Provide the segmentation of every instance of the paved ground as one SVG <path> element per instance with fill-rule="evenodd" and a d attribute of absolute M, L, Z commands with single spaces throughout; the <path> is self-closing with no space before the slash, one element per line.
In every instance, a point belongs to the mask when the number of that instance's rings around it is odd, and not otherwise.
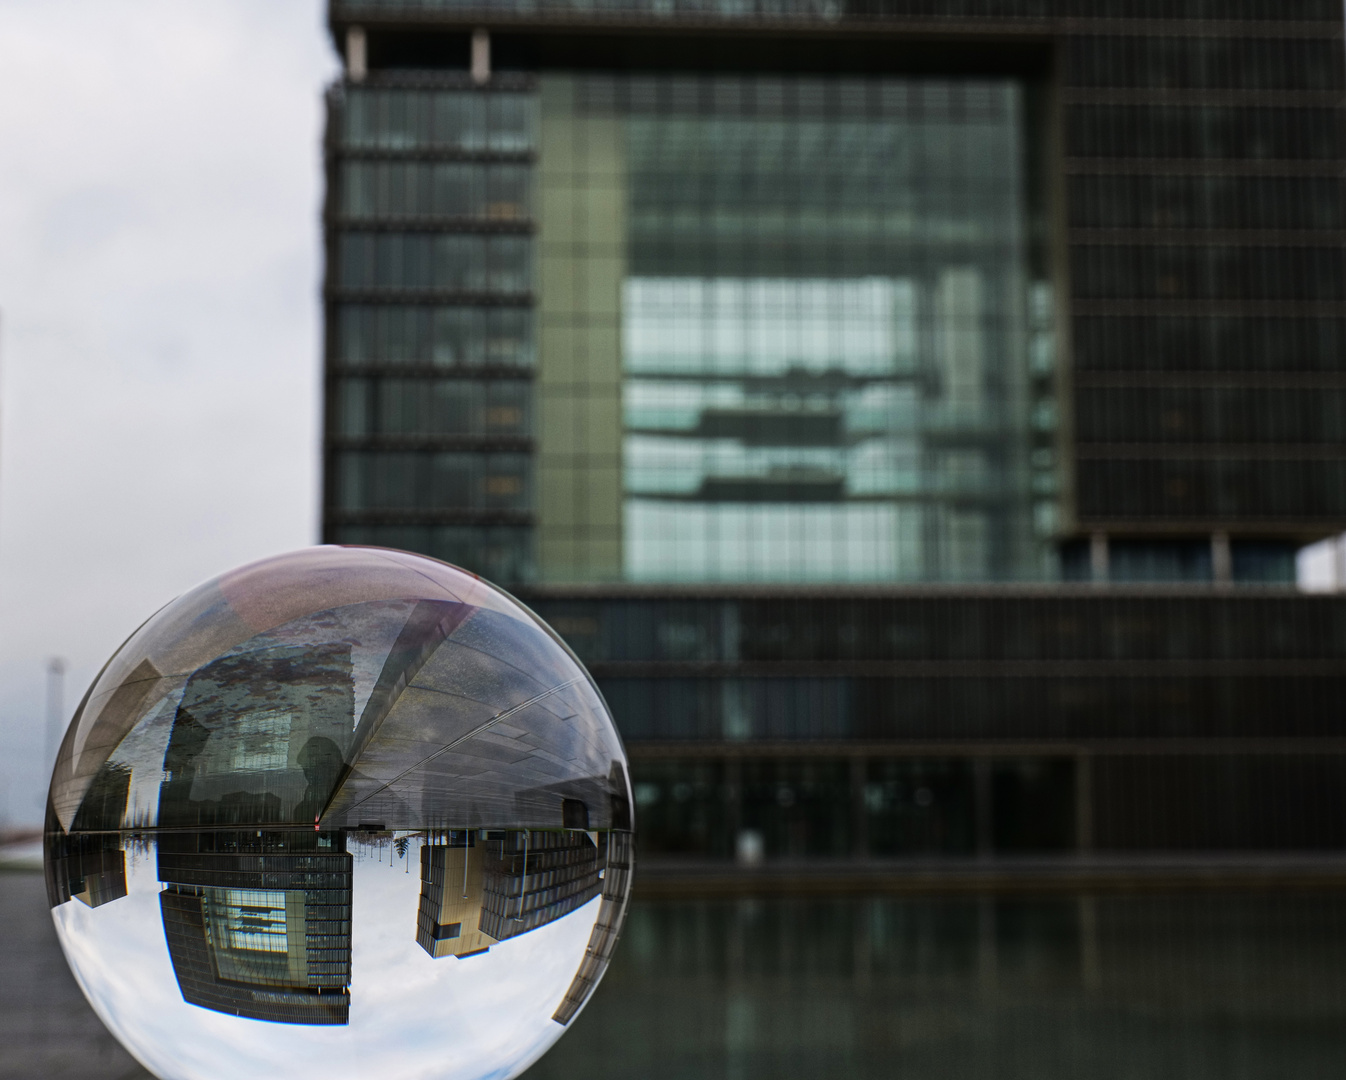
<path fill-rule="evenodd" d="M 41 873 L 0 870 L 0 921 L 4 942 L 0 973 L 0 1077 L 4 1080 L 129 1080 L 151 1076 L 121 1048 L 88 1006 L 61 955 L 46 900 Z"/>

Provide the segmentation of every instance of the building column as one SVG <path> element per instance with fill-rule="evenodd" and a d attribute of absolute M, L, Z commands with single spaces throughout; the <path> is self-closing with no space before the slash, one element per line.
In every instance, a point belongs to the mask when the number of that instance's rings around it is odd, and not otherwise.
<path fill-rule="evenodd" d="M 1108 582 L 1110 575 L 1110 566 L 1109 543 L 1107 533 L 1093 533 L 1090 538 L 1090 560 L 1091 580 L 1096 584 L 1104 584 Z"/>
<path fill-rule="evenodd" d="M 347 28 L 346 39 L 346 71 L 348 79 L 352 82 L 362 82 L 367 75 L 367 41 L 365 29 L 359 26 L 352 26 Z"/>
<path fill-rule="evenodd" d="M 1216 532 L 1211 535 L 1212 576 L 1215 586 L 1229 586 L 1232 582 L 1232 557 L 1229 534 L 1223 532 Z"/>
<path fill-rule="evenodd" d="M 480 86 L 485 84 L 489 81 L 491 74 L 491 47 L 489 31 L 482 29 L 478 29 L 473 32 L 471 43 L 471 77 L 474 84 Z"/>

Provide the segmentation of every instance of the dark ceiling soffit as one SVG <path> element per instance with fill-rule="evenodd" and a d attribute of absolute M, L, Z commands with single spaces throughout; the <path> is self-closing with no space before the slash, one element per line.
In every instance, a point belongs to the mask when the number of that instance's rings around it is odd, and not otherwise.
<path fill-rule="evenodd" d="M 1125 599 L 1159 603 L 1176 600 L 1229 604 L 1253 604 L 1291 600 L 1315 605 L 1346 603 L 1346 593 L 1303 593 L 1291 585 L 1217 587 L 1212 584 L 1051 583 L 864 585 L 697 585 L 612 583 L 608 584 L 533 584 L 512 586 L 512 594 L 529 605 L 551 602 L 590 601 L 762 601 L 766 600 L 817 601 L 832 603 L 936 600 L 993 602 L 1010 604 L 1038 600 L 1062 603 L 1100 604 Z"/>
<path fill-rule="evenodd" d="M 493 67 L 500 71 L 569 70 L 622 71 L 720 71 L 795 74 L 961 74 L 1043 76 L 1053 71 L 1057 37 L 1040 29 L 1032 33 L 1009 34 L 980 27 L 960 34 L 949 27 L 714 27 L 703 30 L 663 26 L 611 29 L 576 24 L 492 30 Z M 471 26 L 383 27 L 369 22 L 369 70 L 467 69 Z M 338 53 L 345 47 L 335 26 Z"/>
<path fill-rule="evenodd" d="M 329 0 L 327 21 L 334 34 L 343 26 L 432 26 L 469 31 L 477 27 L 584 33 L 618 32 L 648 34 L 685 32 L 727 34 L 866 35 L 870 34 L 1007 38 L 1043 38 L 1088 35 L 1129 36 L 1346 38 L 1346 27 L 1341 20 L 1211 18 L 1121 18 L 1113 16 L 1045 15 L 1041 17 L 981 15 L 967 16 L 891 15 L 857 12 L 832 18 L 804 15 L 701 16 L 691 11 L 668 14 L 595 10 L 510 11 L 488 0 L 480 0 L 474 11 L 461 6 L 440 9 L 411 1 L 399 7 L 382 0 Z"/>
<path fill-rule="evenodd" d="M 329 4 L 328 26 L 334 37 L 347 25 L 359 25 L 371 30 L 408 28 L 469 33 L 484 26 L 493 33 L 526 33 L 653 37 L 693 35 L 735 38 L 773 36 L 815 39 L 820 37 L 865 38 L 877 35 L 888 37 L 946 38 L 956 40 L 979 39 L 984 41 L 1029 40 L 1050 41 L 1072 33 L 1089 32 L 1093 27 L 1076 25 L 1076 20 L 1054 18 L 1035 19 L 875 17 L 837 19 L 769 18 L 746 19 L 642 16 L 635 14 L 613 16 L 600 12 L 510 13 L 484 5 L 477 11 L 439 10 L 423 7 L 393 8 L 382 4 L 360 10 L 358 5 Z"/>

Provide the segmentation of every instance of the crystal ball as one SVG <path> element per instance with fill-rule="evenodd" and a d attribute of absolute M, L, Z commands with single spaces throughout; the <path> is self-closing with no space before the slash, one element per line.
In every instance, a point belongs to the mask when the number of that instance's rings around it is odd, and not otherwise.
<path fill-rule="evenodd" d="M 169 603 L 143 624 L 107 662 L 76 711 L 55 763 L 47 805 L 45 869 L 54 922 L 68 962 L 95 1011 L 129 1051 L 159 1078 L 514 1077 L 545 1052 L 574 1020 L 605 971 L 621 928 L 631 882 L 633 824 L 626 758 L 615 726 L 589 674 L 561 640 L 522 604 L 470 573 L 419 555 L 376 548 L 318 547 L 270 558 L 224 574 Z"/>

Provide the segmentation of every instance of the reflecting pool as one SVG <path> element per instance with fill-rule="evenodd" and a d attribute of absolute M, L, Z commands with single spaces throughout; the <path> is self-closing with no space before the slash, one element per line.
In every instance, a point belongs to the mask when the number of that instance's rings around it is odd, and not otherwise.
<path fill-rule="evenodd" d="M 926 1078 L 1055 1080 L 1145 1078 L 1335 1078 L 1346 1075 L 1346 897 L 1338 893 L 1211 893 L 1155 895 L 797 899 L 635 902 L 613 967 L 571 1036 L 526 1074 L 529 1080 L 644 1078 Z"/>

